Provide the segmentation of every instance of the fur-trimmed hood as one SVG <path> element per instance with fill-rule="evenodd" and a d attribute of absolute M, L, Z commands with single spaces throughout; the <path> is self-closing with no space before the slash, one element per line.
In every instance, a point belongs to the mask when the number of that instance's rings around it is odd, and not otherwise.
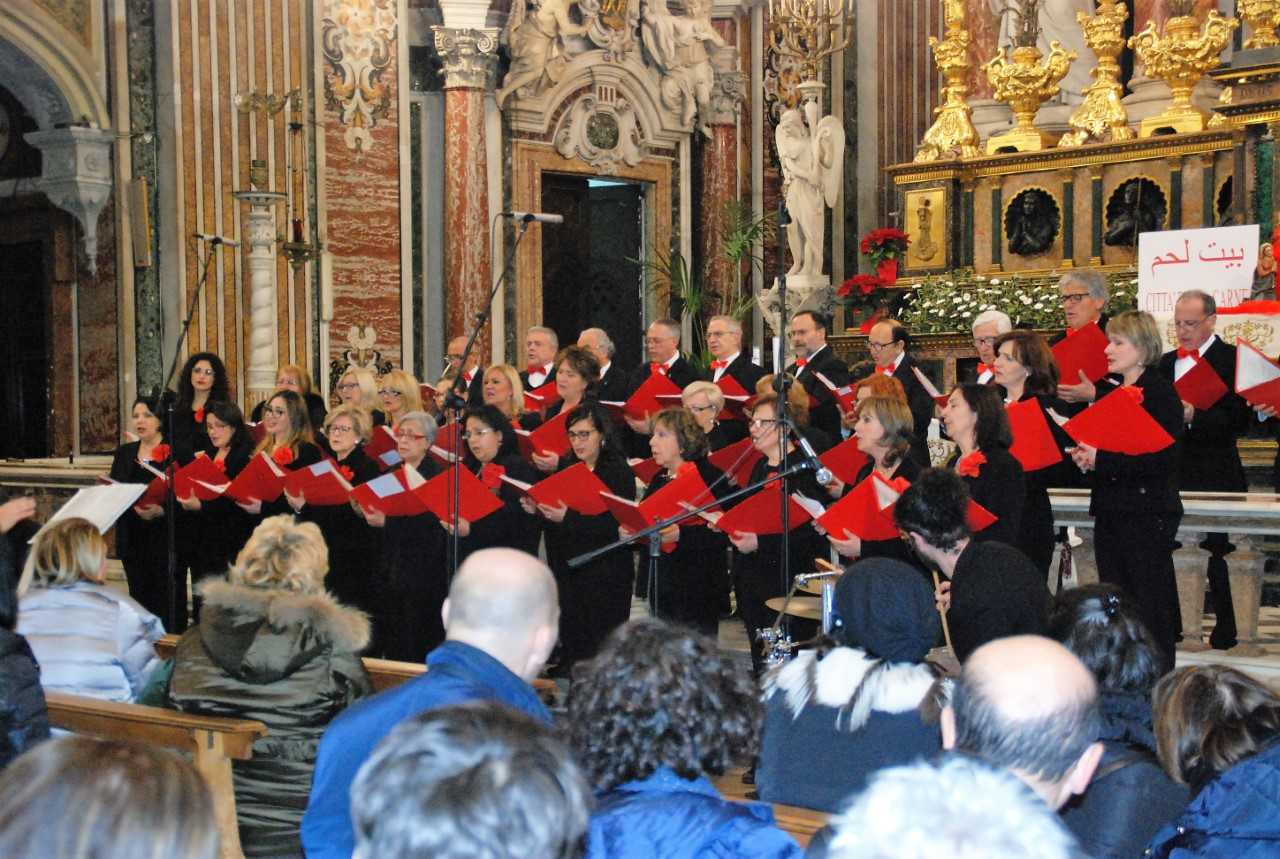
<path fill-rule="evenodd" d="M 764 678 L 764 694 L 766 699 L 780 692 L 791 714 L 797 715 L 811 703 L 837 709 L 836 727 L 855 732 L 866 723 L 873 711 L 895 714 L 919 709 L 938 681 L 932 670 L 925 664 L 888 663 L 870 656 L 863 650 L 842 646 L 829 649 L 820 661 L 816 650 L 802 650 L 791 660 L 771 670 Z"/>
<path fill-rule="evenodd" d="M 212 580 L 201 585 L 198 590 L 204 599 L 199 630 L 204 649 L 229 674 L 256 682 L 272 682 L 290 674 L 325 651 L 357 653 L 369 644 L 371 627 L 368 617 L 361 611 L 341 605 L 329 593 L 304 594 L 281 590 L 268 590 L 233 584 L 223 580 Z"/>

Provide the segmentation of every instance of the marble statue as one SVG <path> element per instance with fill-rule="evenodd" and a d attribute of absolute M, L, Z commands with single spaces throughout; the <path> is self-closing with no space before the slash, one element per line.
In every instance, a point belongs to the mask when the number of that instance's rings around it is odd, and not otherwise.
<path fill-rule="evenodd" d="M 564 36 L 585 36 L 588 25 L 575 23 L 568 13 L 577 0 L 515 0 L 508 18 L 506 33 L 511 62 L 502 86 L 494 95 L 500 108 L 512 93 L 521 88 L 539 89 L 545 82 L 555 83 L 559 78 L 566 63 Z"/>
<path fill-rule="evenodd" d="M 1067 52 L 1075 52 L 1078 58 L 1060 83 L 1059 97 L 1049 101 L 1075 105 L 1083 101 L 1083 91 L 1092 82 L 1091 71 L 1096 64 L 1096 57 L 1085 41 L 1083 30 L 1075 16 L 1081 12 L 1092 15 L 1095 10 L 1094 0 L 1041 0 L 1039 19 L 1040 33 L 1037 45 L 1047 57 L 1052 41 L 1058 41 Z M 991 11 L 1000 18 L 998 47 L 1002 50 L 1013 43 L 1012 34 L 1017 22 L 1017 3 L 1013 0 L 989 0 Z"/>
<path fill-rule="evenodd" d="M 711 0 L 688 0 L 688 16 L 671 15 L 665 0 L 642 0 L 641 31 L 642 43 L 651 63 L 661 74 L 661 94 L 664 105 L 669 109 L 680 113 L 683 125 L 692 127 L 696 115 L 699 129 L 710 138 L 709 121 L 715 78 L 711 57 L 715 50 L 726 46 L 725 41 L 711 24 Z"/>
<path fill-rule="evenodd" d="M 825 206 L 834 206 L 842 181 L 845 134 L 840 121 L 830 115 L 817 120 L 818 106 L 815 101 L 806 101 L 804 115 L 797 109 L 784 110 L 776 131 L 775 140 L 784 178 L 783 189 L 786 205 L 793 222 L 786 234 L 793 262 L 787 277 L 821 277 L 824 247 Z"/>

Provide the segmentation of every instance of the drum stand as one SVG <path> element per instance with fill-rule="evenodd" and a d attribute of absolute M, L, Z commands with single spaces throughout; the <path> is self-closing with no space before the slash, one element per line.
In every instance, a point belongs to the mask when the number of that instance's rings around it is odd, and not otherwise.
<path fill-rule="evenodd" d="M 764 646 L 765 652 L 765 664 L 771 667 L 788 661 L 793 653 L 800 645 L 792 640 L 788 632 L 782 631 L 781 624 L 786 615 L 788 605 L 798 589 L 816 580 L 821 580 L 821 629 L 823 635 L 830 635 L 833 627 L 834 594 L 835 582 L 844 572 L 840 570 L 831 571 L 821 570 L 817 572 L 798 574 L 784 601 L 774 625 L 757 631 L 757 636 Z"/>

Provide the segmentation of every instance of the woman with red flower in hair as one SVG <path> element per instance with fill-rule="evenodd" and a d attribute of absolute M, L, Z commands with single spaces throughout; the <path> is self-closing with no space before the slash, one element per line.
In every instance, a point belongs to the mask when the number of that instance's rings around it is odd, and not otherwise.
<path fill-rule="evenodd" d="M 460 537 L 460 562 L 476 550 L 494 547 L 509 547 L 536 555 L 540 534 L 539 520 L 521 507 L 519 490 L 500 479 L 503 475 L 531 484 L 539 481 L 542 476 L 519 455 L 515 432 L 508 417 L 494 406 L 484 405 L 468 408 L 463 417 L 464 437 L 467 444 L 463 465 L 503 501 L 503 508 L 476 522 L 459 519 L 458 530 Z M 447 531 L 453 523 L 443 522 Z"/>
<path fill-rule="evenodd" d="M 307 405 L 301 394 L 291 390 L 283 389 L 276 391 L 265 403 L 261 411 L 261 422 L 266 434 L 254 453 L 263 452 L 282 470 L 289 471 L 307 467 L 320 461 L 323 455 L 316 443 Z M 274 502 L 264 502 L 257 500 L 239 505 L 252 516 L 264 518 L 292 511 L 283 495 Z"/>
<path fill-rule="evenodd" d="M 1025 476 L 1021 465 L 1011 453 L 1012 435 L 1000 389 L 995 386 L 970 383 L 955 386 L 942 410 L 942 421 L 949 436 L 958 447 L 950 465 L 965 480 L 972 500 L 997 517 L 996 522 L 973 535 L 975 541 L 994 541 L 1016 547 L 1020 531 L 1022 506 L 1025 500 Z"/>
<path fill-rule="evenodd" d="M 177 396 L 174 408 L 173 446 L 180 466 L 189 463 L 197 452 L 212 453 L 212 447 L 205 426 L 205 420 L 210 403 L 229 399 L 228 377 L 223 363 L 219 356 L 211 352 L 198 352 L 189 358 L 178 375 L 177 384 Z"/>

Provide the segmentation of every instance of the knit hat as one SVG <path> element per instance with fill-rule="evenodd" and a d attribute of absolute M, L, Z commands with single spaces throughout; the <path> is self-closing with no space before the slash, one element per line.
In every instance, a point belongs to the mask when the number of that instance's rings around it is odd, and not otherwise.
<path fill-rule="evenodd" d="M 863 649 L 870 655 L 892 662 L 920 662 L 940 638 L 940 623 L 932 590 L 920 571 L 900 561 L 887 558 L 871 558 L 852 565 L 835 586 L 834 611 L 841 623 L 833 633 L 843 644 Z"/>

